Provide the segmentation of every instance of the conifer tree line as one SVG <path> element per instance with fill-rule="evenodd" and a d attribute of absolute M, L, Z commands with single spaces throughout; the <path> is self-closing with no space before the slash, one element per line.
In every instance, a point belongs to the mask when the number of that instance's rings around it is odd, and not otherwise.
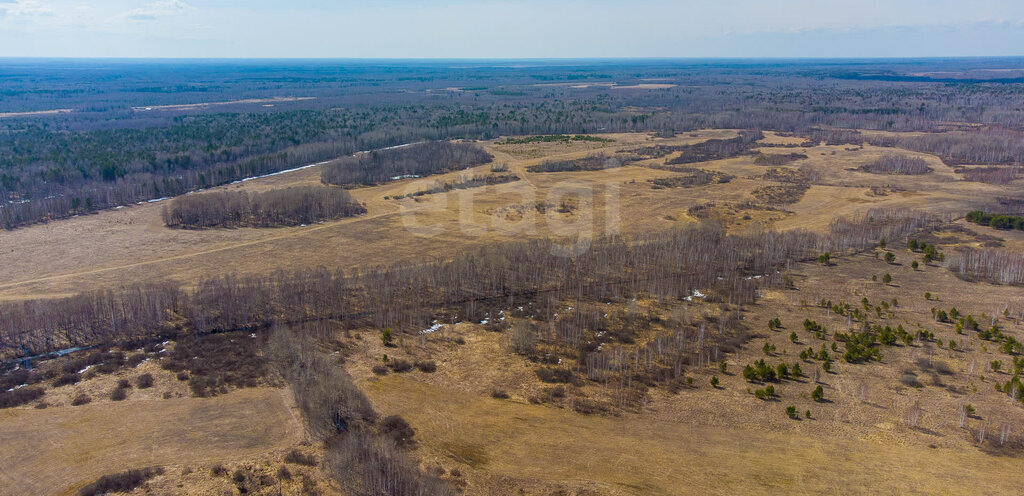
<path fill-rule="evenodd" d="M 102 345 L 158 336 L 259 328 L 272 322 L 297 323 L 336 319 L 349 327 L 371 326 L 412 332 L 428 327 L 440 311 L 473 320 L 489 307 L 505 307 L 529 300 L 566 301 L 624 298 L 645 295 L 666 300 L 690 297 L 695 289 L 714 292 L 729 303 L 740 304 L 752 301 L 760 284 L 779 284 L 782 270 L 792 261 L 811 260 L 824 250 L 836 253 L 873 247 L 879 240 L 863 233 L 880 234 L 895 241 L 938 220 L 913 211 L 880 211 L 835 225 L 832 234 L 820 235 L 805 231 L 769 232 L 753 235 L 730 235 L 714 224 L 698 224 L 678 230 L 626 237 L 605 237 L 570 245 L 548 239 L 503 243 L 467 251 L 452 259 L 390 265 L 349 271 L 320 269 L 276 272 L 270 275 L 213 277 L 199 281 L 191 291 L 170 283 L 153 283 L 124 289 L 88 292 L 66 298 L 34 300 L 0 305 L 0 356 L 4 359 L 50 352 L 64 348 Z"/>

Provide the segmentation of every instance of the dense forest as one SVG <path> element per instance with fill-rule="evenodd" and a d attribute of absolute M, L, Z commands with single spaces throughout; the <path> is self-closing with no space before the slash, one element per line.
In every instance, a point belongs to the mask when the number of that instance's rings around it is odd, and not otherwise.
<path fill-rule="evenodd" d="M 221 66 L 185 62 L 141 63 L 66 67 L 21 60 L 5 83 L 4 99 L 0 101 L 0 222 L 6 229 L 130 203 L 164 197 L 374 149 L 421 141 L 544 134 L 557 141 L 576 140 L 585 133 L 645 131 L 668 135 L 704 128 L 763 129 L 792 132 L 816 141 L 894 146 L 939 155 L 948 165 L 1019 165 L 1024 163 L 1024 96 L 1018 81 L 994 78 L 943 80 L 905 76 L 911 71 L 992 68 L 1007 61 L 995 60 L 915 60 L 869 64 L 846 62 L 597 62 L 580 65 L 539 64 L 518 68 L 465 64 L 455 71 L 440 63 L 411 63 L 401 66 L 372 63 L 232 63 Z M 685 163 L 746 152 L 741 141 L 721 141 L 684 150 L 676 160 Z M 676 85 L 655 90 L 612 90 L 600 86 L 574 87 L 557 83 L 604 82 L 634 84 L 652 76 Z M 970 180 L 1004 182 L 1020 176 L 1019 168 L 965 171 Z M 931 132 L 894 137 L 863 134 L 835 128 Z M 55 115 L 3 116 L 2 112 L 63 109 L 71 111 Z M 217 106 L 187 107 L 202 102 L 223 102 Z M 114 77 L 125 72 L 134 76 L 130 82 Z"/>
<path fill-rule="evenodd" d="M 303 225 L 321 221 L 363 214 L 367 210 L 346 191 L 338 188 L 306 186 L 259 192 L 233 192 L 227 191 L 184 195 L 176 198 L 162 210 L 162 218 L 166 225 L 173 228 L 199 229 L 217 227 L 267 227 Z"/>
<path fill-rule="evenodd" d="M 333 161 L 323 166 L 321 170 L 321 178 L 324 183 L 350 187 L 364 185 L 368 186 L 408 177 L 422 177 L 482 165 L 491 161 L 493 157 L 477 145 L 466 143 L 455 143 L 443 141 L 416 144 L 359 154 Z"/>

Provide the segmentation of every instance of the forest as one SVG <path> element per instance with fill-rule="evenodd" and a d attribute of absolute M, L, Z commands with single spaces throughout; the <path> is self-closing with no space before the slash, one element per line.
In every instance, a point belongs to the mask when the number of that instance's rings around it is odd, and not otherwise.
<path fill-rule="evenodd" d="M 184 195 L 176 198 L 162 209 L 162 217 L 166 227 L 190 229 L 249 227 L 271 227 L 304 225 L 322 221 L 364 214 L 367 210 L 346 191 L 340 188 L 307 186 L 286 188 L 261 192 L 237 192 L 225 191 Z"/>
<path fill-rule="evenodd" d="M 668 135 L 703 128 L 766 129 L 795 133 L 813 140 L 898 147 L 939 155 L 949 165 L 989 164 L 1000 168 L 964 171 L 974 180 L 1001 184 L 1019 176 L 1023 155 L 1024 98 L 1016 82 L 987 79 L 950 82 L 902 75 L 925 68 L 990 66 L 998 61 L 949 61 L 938 59 L 871 65 L 798 63 L 713 63 L 696 66 L 680 61 L 633 63 L 596 62 L 591 66 L 562 66 L 552 63 L 510 70 L 471 65 L 456 74 L 430 62 L 396 67 L 369 62 L 337 65 L 330 62 L 260 66 L 257 78 L 241 77 L 257 69 L 239 62 L 220 68 L 185 63 L 121 64 L 114 69 L 140 75 L 133 84 L 102 83 L 91 93 L 72 90 L 108 68 L 48 66 L 46 62 L 20 62 L 4 88 L 9 98 L 0 103 L 0 111 L 71 109 L 63 114 L 0 118 L 0 225 L 7 229 L 183 193 L 366 151 L 414 142 L 543 134 L 553 141 L 578 140 L 582 133 L 648 131 Z M 635 83 L 650 75 L 673 81 L 677 86 L 650 91 L 610 91 L 605 87 L 546 86 L 541 83 L 572 81 Z M 743 151 L 743 139 L 687 147 L 678 163 L 725 157 Z M 938 134 L 877 137 L 835 128 L 926 131 Z M 378 182 L 401 174 L 369 178 L 349 172 L 328 182 Z M 217 107 L 160 108 L 146 106 L 205 102 L 227 102 Z M 267 107 L 244 99 L 285 98 Z M 862 78 L 857 75 L 882 71 L 892 78 Z M 472 87 L 472 91 L 439 91 L 451 87 Z M 950 128 L 949 121 L 976 124 Z M 182 69 L 194 77 L 182 80 Z M 260 81 L 276 81 L 273 89 Z"/>

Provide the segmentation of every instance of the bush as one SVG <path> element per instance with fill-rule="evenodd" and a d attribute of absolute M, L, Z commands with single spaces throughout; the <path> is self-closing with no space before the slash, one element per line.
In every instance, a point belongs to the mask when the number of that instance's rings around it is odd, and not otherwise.
<path fill-rule="evenodd" d="M 96 496 L 111 493 L 122 493 L 129 492 L 143 485 L 146 481 L 164 473 L 163 467 L 152 467 L 143 469 L 131 470 L 116 474 L 102 476 L 96 481 L 80 489 L 76 494 L 80 496 Z"/>
<path fill-rule="evenodd" d="M 919 388 L 923 387 L 923 385 L 918 379 L 916 375 L 912 373 L 906 373 L 902 375 L 900 380 L 903 385 L 910 387 Z"/>
<path fill-rule="evenodd" d="M 188 372 L 183 371 L 176 373 L 176 376 L 177 380 L 181 381 L 185 381 L 189 379 L 189 375 Z"/>
<path fill-rule="evenodd" d="M 227 468 L 222 464 L 218 463 L 211 467 L 211 474 L 216 477 L 225 476 L 228 472 Z"/>
<path fill-rule="evenodd" d="M 140 389 L 144 389 L 152 387 L 154 384 L 154 379 L 151 373 L 146 373 L 141 375 L 137 379 L 137 387 Z"/>
<path fill-rule="evenodd" d="M 717 388 L 719 384 L 719 380 L 717 376 L 712 376 L 710 380 L 710 384 L 714 387 Z"/>
<path fill-rule="evenodd" d="M 510 396 L 507 392 L 503 390 L 496 389 L 491 391 L 491 397 L 497 399 L 506 399 L 510 398 Z"/>
<path fill-rule="evenodd" d="M 131 383 L 128 379 L 124 378 L 120 379 L 119 380 L 117 386 L 118 388 L 127 389 L 132 387 Z"/>
<path fill-rule="evenodd" d="M 9 391 L 0 391 L 0 408 L 8 408 L 23 405 L 42 397 L 45 393 L 43 389 L 38 387 L 23 387 Z"/>
<path fill-rule="evenodd" d="M 563 368 L 541 368 L 536 370 L 536 375 L 542 382 L 551 383 L 561 383 L 582 384 L 582 382 L 571 369 Z"/>
<path fill-rule="evenodd" d="M 428 360 L 421 360 L 415 362 L 415 367 L 422 372 L 428 373 L 432 373 L 436 371 L 436 365 L 434 361 Z"/>
<path fill-rule="evenodd" d="M 411 443 L 412 439 L 415 434 L 415 430 L 401 417 L 396 415 L 391 415 L 382 420 L 380 427 L 380 431 L 382 435 L 389 437 L 399 444 L 404 444 Z"/>
<path fill-rule="evenodd" d="M 788 406 L 786 409 L 786 414 L 789 418 L 793 418 L 793 419 L 797 418 L 797 411 L 795 406 Z"/>
<path fill-rule="evenodd" d="M 60 387 L 65 385 L 69 385 L 76 384 L 81 380 L 81 375 L 76 372 L 71 373 L 65 373 L 60 376 L 52 383 L 53 387 Z"/>
<path fill-rule="evenodd" d="M 78 395 L 72 400 L 71 405 L 74 406 L 78 406 L 90 403 L 92 398 L 83 393 Z"/>
<path fill-rule="evenodd" d="M 317 458 L 313 455 L 308 455 L 304 454 L 297 449 L 293 449 L 285 455 L 284 462 L 294 464 L 308 466 L 313 466 L 317 464 Z"/>
<path fill-rule="evenodd" d="M 407 360 L 401 359 L 395 359 L 389 361 L 387 366 L 392 370 L 397 373 L 407 372 L 413 369 L 413 364 Z"/>
<path fill-rule="evenodd" d="M 372 372 L 377 375 L 386 375 L 389 371 L 389 370 L 386 366 L 380 365 L 376 365 L 372 367 Z"/>
<path fill-rule="evenodd" d="M 125 388 L 117 387 L 111 392 L 110 399 L 114 401 L 121 401 L 127 398 L 127 389 Z"/>

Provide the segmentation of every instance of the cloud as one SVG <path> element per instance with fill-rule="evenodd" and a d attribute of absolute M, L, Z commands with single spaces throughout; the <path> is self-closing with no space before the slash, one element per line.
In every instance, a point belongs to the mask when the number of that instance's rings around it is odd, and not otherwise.
<path fill-rule="evenodd" d="M 152 21 L 161 18 L 173 16 L 185 13 L 194 9 L 194 7 L 180 0 L 159 0 L 144 7 L 133 9 L 123 14 L 122 18 L 133 21 Z"/>
<path fill-rule="evenodd" d="M 35 0 L 0 0 L 0 16 L 6 15 L 12 17 L 28 18 L 37 17 L 51 17 L 56 16 L 56 12 L 51 8 Z"/>

